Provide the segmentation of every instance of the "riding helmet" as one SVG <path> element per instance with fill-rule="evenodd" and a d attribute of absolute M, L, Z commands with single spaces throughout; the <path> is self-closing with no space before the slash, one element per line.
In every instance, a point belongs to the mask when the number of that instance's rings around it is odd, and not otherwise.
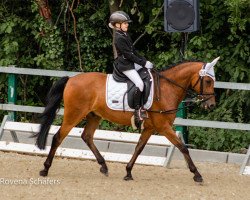
<path fill-rule="evenodd" d="M 109 26 L 110 28 L 114 28 L 115 23 L 119 23 L 128 22 L 128 23 L 132 22 L 132 21 L 129 16 L 128 14 L 123 11 L 116 11 L 112 13 L 109 19 Z"/>

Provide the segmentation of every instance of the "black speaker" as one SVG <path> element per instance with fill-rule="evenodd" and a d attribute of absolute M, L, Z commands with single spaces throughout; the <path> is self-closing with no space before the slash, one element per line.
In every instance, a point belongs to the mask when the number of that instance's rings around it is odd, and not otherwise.
<path fill-rule="evenodd" d="M 198 30 L 200 25 L 199 8 L 199 0 L 164 0 L 164 28 L 166 32 L 193 32 Z"/>

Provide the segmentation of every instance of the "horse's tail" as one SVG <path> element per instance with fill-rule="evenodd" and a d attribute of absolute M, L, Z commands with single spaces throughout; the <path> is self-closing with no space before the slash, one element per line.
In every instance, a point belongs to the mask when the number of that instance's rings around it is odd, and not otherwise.
<path fill-rule="evenodd" d="M 54 84 L 53 85 L 47 95 L 45 110 L 43 112 L 41 116 L 41 124 L 39 132 L 33 137 L 37 137 L 36 144 L 40 149 L 45 149 L 45 147 L 48 135 L 49 130 L 52 123 L 56 116 L 56 112 L 60 106 L 61 101 L 62 101 L 64 89 L 68 80 L 69 80 L 69 77 L 63 77 Z"/>

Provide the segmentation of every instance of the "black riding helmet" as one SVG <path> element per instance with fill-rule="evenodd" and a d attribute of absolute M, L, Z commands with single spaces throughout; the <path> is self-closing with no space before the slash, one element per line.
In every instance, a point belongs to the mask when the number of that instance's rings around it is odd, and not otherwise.
<path fill-rule="evenodd" d="M 128 14 L 123 11 L 114 11 L 116 12 L 112 13 L 109 19 L 109 26 L 110 28 L 114 28 L 115 23 L 119 23 L 128 22 L 128 23 L 132 22 L 132 21 L 129 16 Z"/>

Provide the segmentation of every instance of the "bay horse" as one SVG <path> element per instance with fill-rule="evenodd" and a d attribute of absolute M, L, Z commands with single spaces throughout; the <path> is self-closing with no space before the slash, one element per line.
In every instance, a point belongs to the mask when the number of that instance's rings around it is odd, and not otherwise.
<path fill-rule="evenodd" d="M 107 74 L 95 72 L 87 72 L 71 77 L 64 77 L 55 82 L 48 93 L 46 106 L 41 119 L 40 131 L 35 135 L 36 139 L 36 144 L 40 149 L 44 149 L 46 144 L 49 129 L 55 118 L 58 109 L 62 100 L 64 101 L 64 116 L 62 124 L 59 130 L 53 137 L 51 148 L 47 158 L 44 164 L 44 169 L 40 171 L 40 176 L 47 176 L 57 149 L 72 128 L 84 119 L 86 119 L 86 124 L 81 137 L 93 153 L 101 166 L 99 171 L 108 176 L 108 169 L 105 160 L 93 142 L 93 136 L 95 131 L 98 127 L 100 120 L 103 119 L 122 125 L 131 125 L 132 112 L 117 111 L 109 109 L 106 104 L 105 97 Z M 214 84 L 214 79 L 210 72 L 214 73 L 213 68 L 219 58 L 211 63 L 198 62 L 184 62 L 168 69 L 165 69 L 158 72 L 154 71 L 152 72 L 154 79 L 155 91 L 153 103 L 151 107 L 148 111 L 148 119 L 145 120 L 144 127 L 137 144 L 133 155 L 126 167 L 126 175 L 123 180 L 133 180 L 131 171 L 137 158 L 143 149 L 151 135 L 156 132 L 164 136 L 181 151 L 188 165 L 190 171 L 194 174 L 193 178 L 195 182 L 202 182 L 203 178 L 198 171 L 191 158 L 188 150 L 184 143 L 181 141 L 172 128 L 176 116 L 176 112 L 166 112 L 169 110 L 176 110 L 178 106 L 190 89 L 196 93 L 198 98 L 205 99 L 202 104 L 202 108 L 209 109 L 215 107 Z"/>

